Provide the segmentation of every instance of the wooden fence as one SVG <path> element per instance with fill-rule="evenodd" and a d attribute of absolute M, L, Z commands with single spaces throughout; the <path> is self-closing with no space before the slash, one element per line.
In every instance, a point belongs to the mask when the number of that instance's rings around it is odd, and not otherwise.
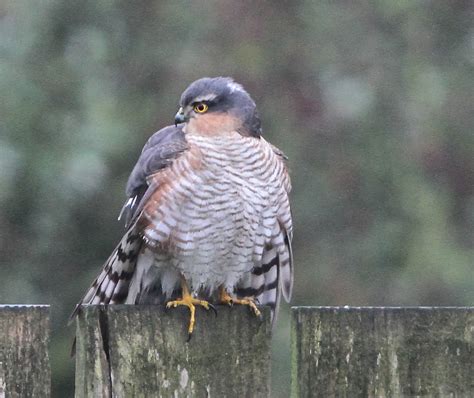
<path fill-rule="evenodd" d="M 292 396 L 299 397 L 464 397 L 474 396 L 474 308 L 448 308 L 418 307 L 414 308 L 301 307 L 293 308 L 292 321 Z"/>
<path fill-rule="evenodd" d="M 270 351 L 271 331 L 268 309 L 264 308 L 263 320 L 257 319 L 244 308 L 218 307 L 218 317 L 204 311 L 198 311 L 198 323 L 192 339 L 187 343 L 186 327 L 188 318 L 186 310 L 181 308 L 167 312 L 160 306 L 92 306 L 83 309 L 77 320 L 76 383 L 76 397 L 270 397 Z M 474 308 L 452 308 L 294 307 L 292 311 L 292 397 L 401 397 L 412 396 L 457 397 L 474 396 Z M 50 395 L 50 374 L 47 347 L 49 339 L 49 312 L 46 306 L 12 307 L 0 307 L 0 397 L 46 397 Z"/>
<path fill-rule="evenodd" d="M 50 396 L 51 386 L 51 377 L 48 351 L 50 327 L 49 322 L 49 306 L 0 306 L 0 398 L 46 397 Z"/>

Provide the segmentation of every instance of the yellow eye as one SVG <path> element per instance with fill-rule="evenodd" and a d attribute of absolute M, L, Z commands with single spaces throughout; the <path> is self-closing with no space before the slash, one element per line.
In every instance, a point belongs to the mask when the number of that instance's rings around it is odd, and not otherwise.
<path fill-rule="evenodd" d="M 205 113 L 208 109 L 208 105 L 204 103 L 199 103 L 195 105 L 194 106 L 193 108 L 196 113 Z"/>

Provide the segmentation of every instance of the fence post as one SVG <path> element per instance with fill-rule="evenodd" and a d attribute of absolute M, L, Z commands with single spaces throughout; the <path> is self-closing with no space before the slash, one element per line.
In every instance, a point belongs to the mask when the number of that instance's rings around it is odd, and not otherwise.
<path fill-rule="evenodd" d="M 43 305 L 0 305 L 0 398 L 41 397 L 49 397 L 51 393 L 51 377 L 48 350 L 50 328 L 49 319 L 49 306 Z"/>
<path fill-rule="evenodd" d="M 147 396 L 166 397 L 270 397 L 270 313 L 268 308 L 262 308 L 263 320 L 256 318 L 248 308 L 217 306 L 218 316 L 199 308 L 196 311 L 196 327 L 191 340 L 186 343 L 189 314 L 186 308 L 178 308 L 167 311 L 161 306 L 112 305 L 83 307 L 77 319 L 76 376 L 76 397 L 112 396 L 117 397 L 143 397 Z"/>
<path fill-rule="evenodd" d="M 471 396 L 474 392 L 474 308 L 436 307 L 382 308 L 364 307 L 293 307 L 292 312 L 292 397 L 387 397 L 410 396 Z"/>

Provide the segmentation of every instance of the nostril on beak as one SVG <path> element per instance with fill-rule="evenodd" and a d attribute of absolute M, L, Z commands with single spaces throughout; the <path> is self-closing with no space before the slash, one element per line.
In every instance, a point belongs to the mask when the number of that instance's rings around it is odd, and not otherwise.
<path fill-rule="evenodd" d="M 185 117 L 184 113 L 183 108 L 180 108 L 176 114 L 175 117 L 175 126 L 176 126 L 181 123 L 184 123 L 185 121 Z"/>

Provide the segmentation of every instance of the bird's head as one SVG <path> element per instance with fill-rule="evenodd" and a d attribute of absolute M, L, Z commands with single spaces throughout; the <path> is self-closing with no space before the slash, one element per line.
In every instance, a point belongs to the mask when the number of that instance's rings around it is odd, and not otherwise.
<path fill-rule="evenodd" d="M 242 135 L 258 137 L 261 135 L 261 127 L 255 103 L 250 96 L 241 85 L 226 77 L 209 78 L 205 77 L 195 81 L 181 95 L 178 112 L 175 117 L 175 124 L 185 123 L 184 130 L 186 134 L 213 135 L 222 135 L 236 130 Z"/>

